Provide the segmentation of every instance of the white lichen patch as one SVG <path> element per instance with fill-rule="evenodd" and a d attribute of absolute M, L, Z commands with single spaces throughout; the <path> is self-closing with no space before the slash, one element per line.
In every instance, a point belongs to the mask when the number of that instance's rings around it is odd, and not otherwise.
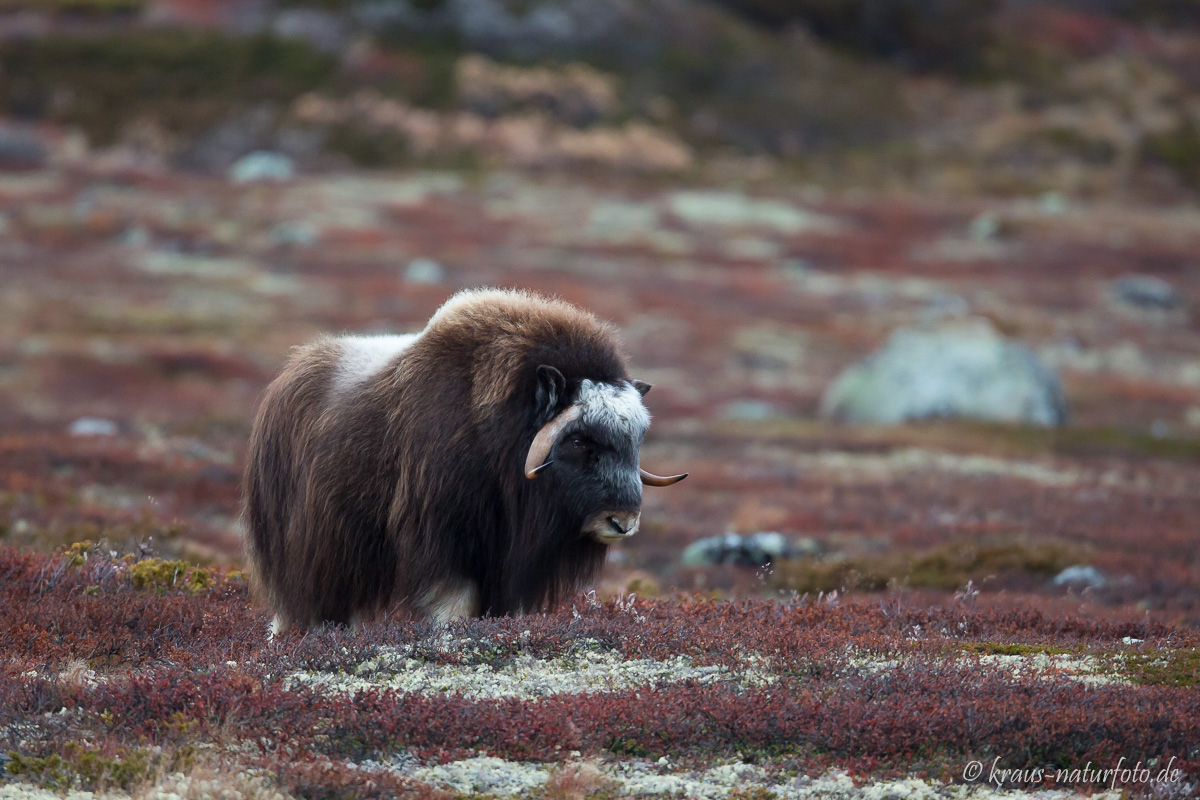
<path fill-rule="evenodd" d="M 549 776 L 549 769 L 546 765 L 512 761 L 493 757 L 477 757 L 434 766 L 419 768 L 412 773 L 412 777 L 437 787 L 467 794 L 472 793 L 503 796 L 522 794 L 539 788 L 545 784 Z"/>
<path fill-rule="evenodd" d="M 127 800 L 129 795 L 117 792 L 100 794 L 89 791 L 75 790 L 69 790 L 65 792 L 48 790 L 23 782 L 0 784 L 0 800 L 94 800 L 101 797 L 108 798 L 112 800 Z"/>
<path fill-rule="evenodd" d="M 770 781 L 764 770 L 752 765 L 737 763 L 717 765 L 706 770 L 690 771 L 674 771 L 664 770 L 651 763 L 643 762 L 628 762 L 614 765 L 602 771 L 623 789 L 624 793 L 636 796 L 654 796 L 658 795 L 683 796 L 700 800 L 713 800 L 726 797 L 736 788 L 747 789 L 759 787 L 771 789 Z"/>
<path fill-rule="evenodd" d="M 137 786 L 129 793 L 117 790 L 90 791 L 75 789 L 54 791 L 41 788 L 25 782 L 0 783 L 0 800 L 114 800 L 293 800 L 293 796 L 274 787 L 268 778 L 248 772 L 224 771 L 198 769 L 189 774 L 171 773 L 162 775 L 153 782 Z"/>
<path fill-rule="evenodd" d="M 756 668 L 738 676 L 723 666 L 697 665 L 683 655 L 661 661 L 646 659 L 627 660 L 618 652 L 585 652 L 551 660 L 520 654 L 498 665 L 479 663 L 442 664 L 422 660 L 386 647 L 376 658 L 359 665 L 354 674 L 297 671 L 288 677 L 289 685 L 302 684 L 326 688 L 331 691 L 351 693 L 368 689 L 385 689 L 426 694 L 459 693 L 467 697 L 482 699 L 512 698 L 533 699 L 560 694 L 596 693 L 685 681 L 712 682 L 737 680 L 748 685 L 759 685 L 773 678 Z"/>
<path fill-rule="evenodd" d="M 773 775 L 762 767 L 741 763 L 719 764 L 704 770 L 673 770 L 664 760 L 658 763 L 639 760 L 595 765 L 593 771 L 599 780 L 610 784 L 620 796 L 651 797 L 662 796 L 695 798 L 699 800 L 721 800 L 733 792 L 760 789 L 784 800 L 891 800 L 896 797 L 917 800 L 1027 800 L 1065 800 L 1079 795 L 1071 790 L 1040 790 L 998 789 L 986 783 L 958 784 L 907 778 L 892 780 L 856 782 L 846 773 L 835 770 L 816 777 Z M 523 763 L 492 757 L 479 757 L 446 764 L 419 768 L 406 774 L 440 789 L 498 797 L 508 797 L 536 791 L 545 785 L 558 765 Z M 1091 795 L 1096 800 L 1118 800 L 1120 791 Z"/>
<path fill-rule="evenodd" d="M 1042 680 L 1069 680 L 1091 686 L 1114 685 L 1129 685 L 1133 683 L 1129 678 L 1106 669 L 1105 662 L 1094 657 L 1063 654 L 1032 653 L 1028 654 L 989 654 L 970 657 L 961 657 L 949 662 L 962 667 L 977 664 L 989 673 L 998 677 L 1016 680 L 1031 678 Z M 846 663 L 851 670 L 866 674 L 878 674 L 893 671 L 910 662 L 905 659 L 896 657 L 887 658 L 852 650 Z"/>
<path fill-rule="evenodd" d="M 974 455 L 964 455 L 913 448 L 907 448 L 884 454 L 825 453 L 807 457 L 813 463 L 804 465 L 861 478 L 889 479 L 897 474 L 929 470 L 971 477 L 997 477 L 1016 478 L 1047 486 L 1067 486 L 1085 481 L 1091 476 L 1077 470 L 1061 469 L 1035 462 Z"/>
<path fill-rule="evenodd" d="M 1103 661 L 1090 657 L 1081 657 L 1062 654 L 1035 653 L 1027 655 L 984 655 L 979 657 L 980 664 L 995 667 L 1016 677 L 1029 675 L 1048 680 L 1064 678 L 1091 686 L 1112 685 L 1131 685 L 1132 681 L 1127 677 L 1111 672 L 1105 672 Z"/>
<path fill-rule="evenodd" d="M 1047 790 L 999 789 L 986 783 L 962 784 L 934 782 L 913 778 L 856 783 L 844 772 L 832 771 L 817 777 L 800 776 L 780 785 L 768 787 L 779 798 L 789 800 L 891 800 L 898 798 L 909 800 L 1035 800 L 1062 800 L 1081 796 L 1077 792 L 1063 789 Z M 1091 795 L 1092 800 L 1119 800 L 1121 791 L 1099 793 Z"/>
<path fill-rule="evenodd" d="M 190 774 L 176 773 L 165 775 L 155 783 L 134 792 L 132 800 L 293 800 L 292 795 L 279 790 L 265 777 L 245 772 L 232 772 L 209 770 L 196 770 Z"/>

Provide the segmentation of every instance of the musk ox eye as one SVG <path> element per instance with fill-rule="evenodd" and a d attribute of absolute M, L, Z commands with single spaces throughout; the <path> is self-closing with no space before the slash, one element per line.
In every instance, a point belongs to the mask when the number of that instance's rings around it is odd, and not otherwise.
<path fill-rule="evenodd" d="M 585 448 L 587 445 L 586 441 L 580 437 L 574 437 L 572 440 L 572 445 L 576 448 Z"/>

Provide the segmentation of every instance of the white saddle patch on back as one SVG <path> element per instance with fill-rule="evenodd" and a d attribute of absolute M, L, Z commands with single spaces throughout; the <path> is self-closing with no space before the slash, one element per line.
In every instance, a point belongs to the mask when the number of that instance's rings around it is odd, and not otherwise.
<path fill-rule="evenodd" d="M 380 371 L 397 356 L 419 339 L 420 333 L 413 334 L 368 336 L 347 336 L 337 340 L 341 350 L 341 355 L 334 377 L 334 391 L 340 393 L 359 385 Z"/>

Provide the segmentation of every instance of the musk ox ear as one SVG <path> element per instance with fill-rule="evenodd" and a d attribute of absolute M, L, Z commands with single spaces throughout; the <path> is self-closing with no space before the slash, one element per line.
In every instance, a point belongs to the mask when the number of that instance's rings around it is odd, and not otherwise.
<path fill-rule="evenodd" d="M 538 419 L 543 420 L 552 417 L 560 402 L 565 397 L 566 381 L 562 374 L 557 368 L 547 365 L 542 365 L 537 368 L 536 406 Z"/>
<path fill-rule="evenodd" d="M 649 392 L 652 387 L 652 385 L 640 380 L 636 380 L 631 381 L 632 386 L 644 397 Z"/>

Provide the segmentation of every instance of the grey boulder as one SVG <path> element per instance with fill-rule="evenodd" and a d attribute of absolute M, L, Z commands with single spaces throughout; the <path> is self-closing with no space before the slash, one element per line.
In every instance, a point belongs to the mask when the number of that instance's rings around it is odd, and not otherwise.
<path fill-rule="evenodd" d="M 955 418 L 1028 424 L 1051 427 L 1066 423 L 1067 408 L 1057 373 L 1028 348 L 1004 337 L 985 319 L 969 318 L 931 327 L 901 329 L 894 332 L 882 348 L 843 372 L 823 395 L 820 411 L 824 417 L 851 423 L 896 424 L 912 420 Z"/>
<path fill-rule="evenodd" d="M 750 567 L 760 567 L 810 552 L 807 546 L 795 546 L 783 535 L 777 532 L 760 532 L 744 536 L 730 533 L 698 540 L 687 547 L 680 558 L 684 567 L 704 567 L 725 564 Z"/>

